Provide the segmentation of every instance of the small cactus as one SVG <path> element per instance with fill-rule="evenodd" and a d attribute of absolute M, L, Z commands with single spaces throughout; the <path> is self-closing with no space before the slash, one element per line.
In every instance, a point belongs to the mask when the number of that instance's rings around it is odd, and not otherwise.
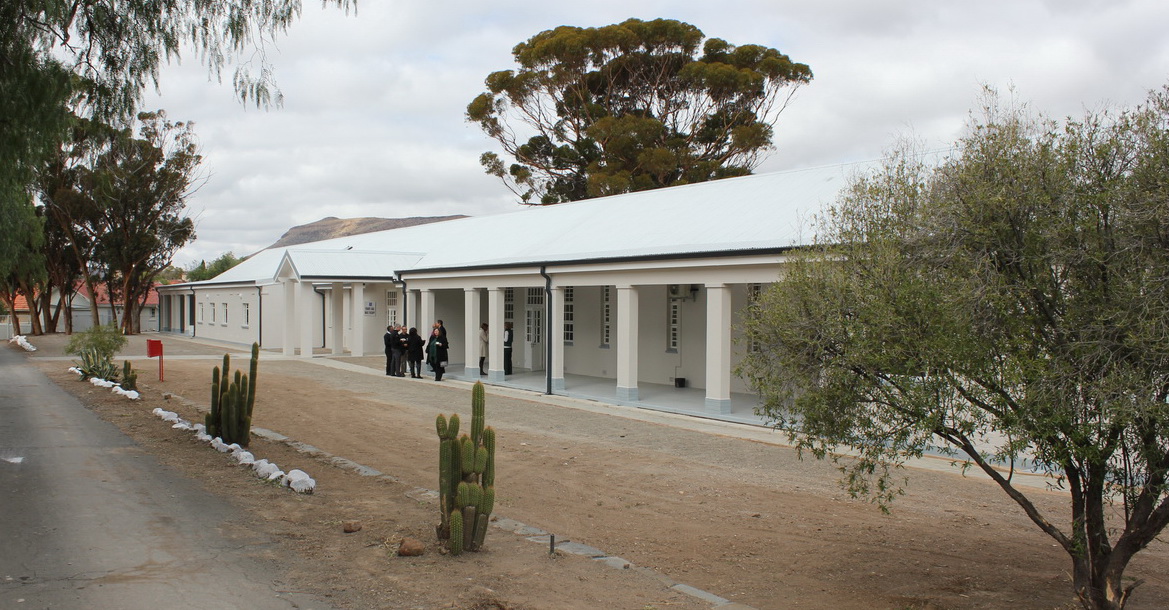
<path fill-rule="evenodd" d="M 449 517 L 450 529 L 450 551 L 452 555 L 458 555 L 462 553 L 464 536 L 463 527 L 463 516 L 461 510 L 452 510 Z"/>
<path fill-rule="evenodd" d="M 131 391 L 137 391 L 137 387 L 136 382 L 137 378 L 137 374 L 133 369 L 129 361 L 125 360 L 124 362 L 122 378 L 120 385 L 124 390 Z"/>

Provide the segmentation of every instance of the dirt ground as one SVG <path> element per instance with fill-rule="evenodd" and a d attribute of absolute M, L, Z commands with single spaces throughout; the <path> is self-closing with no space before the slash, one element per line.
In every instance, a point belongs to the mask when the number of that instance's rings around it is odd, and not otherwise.
<path fill-rule="evenodd" d="M 301 495 L 261 482 L 225 457 L 149 413 L 159 406 L 190 421 L 200 421 L 208 402 L 213 357 L 238 350 L 165 337 L 165 381 L 158 381 L 157 360 L 134 360 L 143 399 L 133 402 L 78 380 L 62 359 L 64 336 L 30 337 L 38 352 L 29 355 L 50 377 L 163 461 L 237 503 L 247 517 L 225 526 L 263 534 L 278 543 L 256 548 L 257 555 L 284 564 L 296 589 L 321 594 L 339 608 L 567 608 L 668 609 L 709 608 L 722 603 L 688 594 L 677 583 L 753 608 L 873 609 L 1074 608 L 1067 557 L 992 482 L 946 470 L 943 464 L 905 470 L 909 488 L 886 515 L 866 501 L 850 499 L 837 485 L 838 473 L 831 464 L 797 457 L 779 434 L 762 429 L 487 387 L 487 423 L 498 431 L 496 517 L 518 521 L 626 560 L 627 568 L 564 552 L 549 553 L 548 545 L 497 527 L 489 531 L 485 551 L 452 557 L 440 551 L 434 532 L 437 505 L 414 490 L 437 487 L 436 413 L 457 413 L 470 422 L 470 385 L 460 382 L 389 378 L 379 374 L 382 358 L 338 359 L 343 368 L 262 353 L 253 424 L 397 478 L 367 477 L 282 443 L 256 438 L 250 450 L 285 469 L 304 469 L 318 481 L 315 494 Z M 1125 575 L 1143 580 L 1129 608 L 1169 608 L 1169 542 L 1164 536 L 1136 557 Z M 1051 520 L 1067 522 L 1067 495 L 1038 488 L 1030 494 Z M 423 557 L 399 557 L 394 552 L 403 537 L 419 538 L 427 547 Z M 135 336 L 120 357 L 145 356 L 145 339 Z M 344 534 L 342 522 L 360 520 L 360 532 Z"/>

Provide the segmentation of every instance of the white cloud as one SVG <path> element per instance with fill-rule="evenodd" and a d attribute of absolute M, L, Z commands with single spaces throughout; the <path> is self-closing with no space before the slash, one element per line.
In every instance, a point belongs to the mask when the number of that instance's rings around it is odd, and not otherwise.
<path fill-rule="evenodd" d="M 776 126 L 776 150 L 759 172 L 876 158 L 901 135 L 912 135 L 930 147 L 945 147 L 959 136 L 984 84 L 1013 91 L 1037 110 L 1055 116 L 1076 115 L 1107 103 L 1132 106 L 1169 75 L 1169 40 L 1163 35 L 1169 4 L 1158 0 L 992 0 L 980 3 L 903 2 L 730 0 L 717 3 L 601 1 L 574 5 L 448 1 L 401 3 L 361 1 L 356 16 L 307 4 L 300 21 L 269 50 L 286 101 L 282 109 L 264 112 L 237 103 L 228 84 L 209 83 L 205 70 L 194 60 L 163 70 L 161 97 L 150 96 L 146 108 L 165 108 L 173 120 L 193 120 L 204 147 L 209 182 L 188 202 L 198 221 L 199 239 L 179 254 L 179 264 L 215 257 L 227 250 L 246 255 L 275 241 L 289 227 L 327 217 L 486 214 L 514 209 L 514 198 L 499 181 L 482 173 L 477 157 L 494 144 L 463 118 L 465 105 L 482 90 L 485 75 L 512 66 L 511 47 L 540 31 L 561 25 L 600 26 L 633 17 L 681 19 L 734 44 L 770 45 L 811 66 L 816 79 L 800 90 Z"/>

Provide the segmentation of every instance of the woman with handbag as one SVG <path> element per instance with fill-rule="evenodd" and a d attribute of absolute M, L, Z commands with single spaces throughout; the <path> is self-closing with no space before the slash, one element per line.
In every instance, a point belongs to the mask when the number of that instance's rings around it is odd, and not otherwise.
<path fill-rule="evenodd" d="M 443 374 L 448 363 L 448 342 L 438 328 L 434 328 L 426 346 L 428 363 L 435 372 L 435 381 L 441 381 Z"/>

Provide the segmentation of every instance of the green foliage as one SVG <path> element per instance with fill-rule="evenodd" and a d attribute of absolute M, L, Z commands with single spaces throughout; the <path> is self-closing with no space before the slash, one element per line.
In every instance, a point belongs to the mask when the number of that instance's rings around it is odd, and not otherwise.
<path fill-rule="evenodd" d="M 201 261 L 197 264 L 193 264 L 187 271 L 187 281 L 201 281 L 211 279 L 241 263 L 245 259 L 240 259 L 234 256 L 232 252 L 226 252 L 215 259 L 209 264 L 205 261 Z"/>
<path fill-rule="evenodd" d="M 83 380 L 94 378 L 113 382 L 117 382 L 119 369 L 112 361 L 110 357 L 105 355 L 95 347 L 86 347 L 79 352 L 81 362 L 76 366 L 81 372 L 79 377 Z"/>
<path fill-rule="evenodd" d="M 775 49 L 754 45 L 734 46 L 720 39 L 709 39 L 695 26 L 671 19 L 631 20 L 598 28 L 563 26 L 537 34 L 514 48 L 513 56 L 520 69 L 493 72 L 484 80 L 488 90 L 469 103 L 465 116 L 501 145 L 514 162 L 509 165 L 495 152 L 485 152 L 479 160 L 487 172 L 498 177 L 526 203 L 548 204 L 749 174 L 771 147 L 772 126 L 796 87 L 812 80 L 808 65 L 796 63 Z M 523 141 L 520 132 L 535 134 Z"/>
<path fill-rule="evenodd" d="M 1163 88 L 1138 108 L 1059 123 L 1031 116 L 1024 108 L 1002 108 L 993 96 L 949 160 L 927 168 L 911 150 L 898 150 L 879 172 L 858 179 L 825 218 L 819 243 L 785 266 L 783 276 L 750 311 L 744 323 L 746 339 L 761 348 L 745 357 L 739 370 L 763 396 L 765 412 L 788 431 L 801 449 L 840 460 L 849 491 L 887 504 L 904 486 L 895 471 L 905 460 L 935 448 L 962 455 L 991 478 L 1072 557 L 1075 592 L 1088 608 L 1121 608 L 1136 585 L 1122 586 L 1125 565 L 1169 524 L 1169 281 L 1169 205 L 1169 88 Z M 1029 464 L 1071 490 L 1070 520 L 1062 525 L 1048 518 L 998 465 Z"/>
<path fill-rule="evenodd" d="M 253 343 L 248 375 L 236 369 L 233 376 L 230 372 L 230 356 L 225 353 L 221 370 L 218 366 L 213 368 L 212 376 L 210 412 L 205 416 L 206 433 L 213 438 L 219 438 L 226 444 L 237 444 L 245 448 L 249 446 L 251 421 L 254 409 L 256 378 L 258 368 L 259 348 L 258 343 Z"/>
<path fill-rule="evenodd" d="M 441 522 L 435 527 L 439 540 L 447 540 L 452 554 L 459 554 L 463 550 L 476 551 L 482 548 L 487 522 L 493 509 L 495 496 L 494 483 L 495 429 L 484 426 L 485 410 L 485 387 L 478 381 L 472 389 L 472 429 L 474 436 L 464 434 L 458 438 L 459 420 L 458 414 L 452 414 L 449 420 L 440 414 L 436 418 L 436 431 L 439 438 L 439 499 Z M 458 521 L 456 533 L 456 516 Z"/>
<path fill-rule="evenodd" d="M 113 357 L 126 345 L 127 339 L 114 324 L 93 326 L 85 331 L 73 334 L 66 345 L 65 352 L 69 354 L 78 355 L 87 350 L 95 350 L 101 359 L 112 361 Z"/>

